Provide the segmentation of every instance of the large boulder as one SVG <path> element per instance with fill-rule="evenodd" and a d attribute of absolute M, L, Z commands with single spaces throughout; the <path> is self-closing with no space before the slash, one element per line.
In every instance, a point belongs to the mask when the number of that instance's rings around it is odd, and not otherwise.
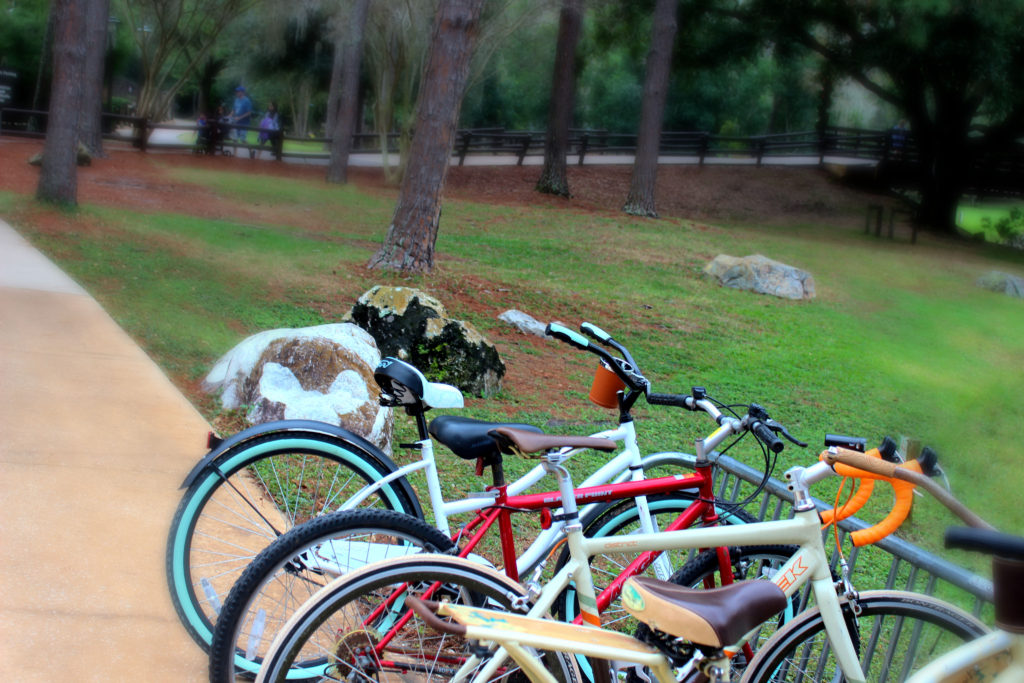
<path fill-rule="evenodd" d="M 218 361 L 203 382 L 203 389 L 211 393 L 220 392 L 221 407 L 231 410 L 247 407 L 246 419 L 253 424 L 283 419 L 311 419 L 341 426 L 365 438 L 389 454 L 392 419 L 391 410 L 379 405 L 379 388 L 372 376 L 381 356 L 371 336 L 355 325 L 340 323 L 303 328 L 270 330 L 252 336 L 237 345 Z"/>
<path fill-rule="evenodd" d="M 432 381 L 453 384 L 465 392 L 485 397 L 497 393 L 506 370 L 495 347 L 469 323 L 451 319 L 440 301 L 420 290 L 404 287 L 377 286 L 362 295 L 346 317 L 373 336 L 382 355 L 399 357 L 417 367 Z"/>
<path fill-rule="evenodd" d="M 988 290 L 1002 293 L 1015 298 L 1024 298 L 1024 278 L 1000 271 L 993 270 L 983 275 L 978 279 L 976 284 L 981 287 Z"/>
<path fill-rule="evenodd" d="M 722 254 L 716 257 L 705 267 L 704 272 L 717 279 L 724 286 L 795 300 L 812 299 L 815 295 L 815 288 L 813 276 L 805 271 L 768 258 L 759 254 L 742 257 L 735 257 Z"/>

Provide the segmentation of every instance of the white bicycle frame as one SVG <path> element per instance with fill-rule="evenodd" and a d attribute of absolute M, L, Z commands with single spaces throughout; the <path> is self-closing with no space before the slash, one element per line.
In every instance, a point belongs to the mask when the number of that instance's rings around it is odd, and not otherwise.
<path fill-rule="evenodd" d="M 960 681 L 989 680 L 995 683 L 1024 683 L 1024 634 L 1011 633 L 1001 630 L 997 630 L 980 638 L 968 642 L 937 659 L 909 678 L 907 683 L 933 683 L 937 681 Z M 984 667 L 985 663 L 1002 657 L 1008 657 L 1008 662 L 1005 668 L 992 678 L 980 678 L 972 675 L 977 667 Z"/>
<path fill-rule="evenodd" d="M 445 501 L 441 489 L 432 439 L 416 442 L 421 452 L 421 459 L 400 468 L 356 493 L 339 508 L 343 510 L 355 509 L 361 502 L 390 482 L 416 471 L 424 470 L 435 526 L 447 535 L 451 536 L 449 516 L 477 511 L 493 505 L 496 492 L 479 492 L 461 500 Z M 623 450 L 583 481 L 580 488 L 624 481 L 641 481 L 646 478 L 642 466 L 643 459 L 637 445 L 635 423 L 627 420 L 614 429 L 591 435 L 623 443 Z M 516 564 L 520 577 L 541 562 L 561 535 L 566 522 L 557 521 L 539 535 L 519 557 Z M 543 479 L 546 473 L 543 465 L 538 465 L 508 486 L 508 495 L 517 495 L 526 491 Z M 659 532 L 651 517 L 646 496 L 639 496 L 634 499 L 638 508 L 642 532 L 651 534 Z M 319 568 L 339 575 L 348 570 L 343 561 L 332 562 L 328 556 L 320 557 Z M 655 574 L 662 579 L 667 579 L 672 572 L 668 560 L 662 555 L 655 561 Z M 658 453 L 645 459 L 656 458 L 661 455 L 672 456 L 684 456 L 680 453 Z M 565 453 L 565 458 L 573 457 L 582 448 Z"/>
<path fill-rule="evenodd" d="M 688 529 L 677 531 L 603 538 L 585 538 L 578 524 L 566 528 L 571 559 L 543 589 L 526 616 L 542 620 L 560 594 L 573 580 L 585 621 L 589 612 L 592 624 L 596 613 L 596 602 L 588 558 L 597 554 L 613 552 L 638 553 L 653 550 L 688 549 L 765 544 L 798 544 L 800 550 L 771 578 L 790 598 L 809 582 L 820 610 L 827 634 L 842 672 L 851 683 L 863 683 L 865 678 L 845 624 L 822 539 L 820 518 L 809 497 L 808 486 L 836 474 L 826 463 L 818 463 L 808 468 L 796 467 L 786 473 L 796 494 L 795 515 L 793 519 L 740 525 Z M 591 653 L 583 651 L 577 641 L 537 635 L 545 630 L 538 627 L 535 633 L 508 632 L 488 625 L 471 627 L 466 637 L 503 645 L 472 680 L 487 681 L 494 677 L 508 655 L 543 680 L 555 681 L 551 674 L 537 668 L 535 663 L 520 660 L 531 656 L 521 647 L 532 647 L 544 650 L 558 650 L 560 643 L 565 650 L 610 659 L 649 664 L 649 656 L 629 648 L 602 647 Z M 557 461 L 546 465 L 557 474 L 563 495 L 573 489 L 569 475 Z M 652 666 L 652 673 L 663 683 L 676 680 L 668 672 L 667 661 L 662 657 L 664 666 Z M 469 672 L 480 664 L 476 657 L 471 657 L 452 680 L 466 680 Z M 702 457 L 707 442 L 697 441 L 698 458 Z M 753 632 L 730 649 L 739 650 Z M 495 624 L 502 613 L 494 613 Z"/>

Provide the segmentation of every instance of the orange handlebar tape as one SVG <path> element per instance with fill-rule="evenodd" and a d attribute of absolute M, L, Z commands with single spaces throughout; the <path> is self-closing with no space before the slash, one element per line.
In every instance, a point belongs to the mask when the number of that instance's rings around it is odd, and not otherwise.
<path fill-rule="evenodd" d="M 885 519 L 870 528 L 852 532 L 850 536 L 854 546 L 859 547 L 877 542 L 894 532 L 906 518 L 910 511 L 912 503 L 914 485 L 907 482 L 895 480 L 891 482 L 893 486 L 896 500 L 893 508 Z"/>
<path fill-rule="evenodd" d="M 854 495 L 842 506 L 838 510 L 832 509 L 825 510 L 821 512 L 821 516 L 822 522 L 826 525 L 830 524 L 834 521 L 838 521 L 852 516 L 858 512 L 872 495 L 874 484 L 874 479 L 864 479 L 861 483 Z"/>

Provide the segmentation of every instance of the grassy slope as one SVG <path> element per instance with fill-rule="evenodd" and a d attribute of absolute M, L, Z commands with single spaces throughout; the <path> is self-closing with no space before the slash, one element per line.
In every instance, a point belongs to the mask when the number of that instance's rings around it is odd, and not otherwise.
<path fill-rule="evenodd" d="M 445 207 L 437 248 L 442 261 L 437 277 L 475 276 L 495 285 L 476 292 L 479 300 L 500 310 L 513 307 L 573 325 L 589 318 L 628 343 L 659 391 L 683 390 L 700 383 L 727 403 L 756 400 L 813 445 L 828 431 L 865 435 L 906 434 L 919 437 L 941 449 L 956 491 L 1003 528 L 1024 531 L 1015 503 L 1024 475 L 1014 464 L 1024 409 L 1018 399 L 1024 348 L 1024 303 L 974 288 L 973 279 L 990 267 L 1024 274 L 1024 262 L 1017 256 L 961 244 L 926 243 L 915 248 L 812 225 L 773 229 L 750 226 L 707 227 L 675 219 L 652 221 L 547 208 L 506 207 L 449 200 Z M 225 196 L 311 214 L 316 229 L 273 223 L 255 225 L 90 207 L 58 239 L 37 233 L 33 239 L 94 293 L 173 375 L 194 380 L 243 335 L 262 329 L 337 320 L 367 287 L 384 280 L 430 288 L 432 280 L 371 277 L 361 267 L 382 239 L 394 203 L 391 197 L 269 177 L 177 170 L 178 178 L 215 188 Z M 815 274 L 819 296 L 810 303 L 795 303 L 721 288 L 700 275 L 703 265 L 717 253 L 762 253 Z M 646 450 L 684 450 L 709 427 L 690 416 L 640 408 L 641 447 Z M 572 349 L 553 346 L 520 350 L 564 356 L 566 371 L 578 387 L 554 413 L 580 432 L 608 418 L 583 400 L 593 364 Z M 506 392 L 493 401 L 473 401 L 468 414 L 545 421 L 553 415 L 548 405 Z M 926 509 L 906 531 L 911 537 L 934 539 L 948 518 Z M 488 317 L 454 309 L 486 332 L 501 324 Z M 792 449 L 784 454 L 785 465 L 806 462 L 809 454 Z M 75 226 L 90 220 L 104 225 L 105 238 Z M 0 197 L 0 210 L 17 213 L 21 200 Z M 761 457 L 748 447 L 736 453 L 754 465 Z"/>

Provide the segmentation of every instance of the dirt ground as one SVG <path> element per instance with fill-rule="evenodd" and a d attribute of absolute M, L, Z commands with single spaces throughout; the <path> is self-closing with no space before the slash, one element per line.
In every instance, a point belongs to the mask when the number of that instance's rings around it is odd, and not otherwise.
<path fill-rule="evenodd" d="M 659 169 L 657 196 L 660 215 L 684 217 L 707 223 L 774 224 L 818 223 L 844 229 L 862 229 L 866 204 L 890 201 L 852 189 L 824 170 L 780 167 L 710 166 L 664 166 Z M 251 222 L 277 222 L 316 230 L 315 218 L 281 207 L 280 214 L 217 195 L 214 191 L 175 181 L 167 169 L 183 166 L 323 181 L 324 167 L 232 157 L 208 157 L 179 153 L 146 153 L 111 149 L 107 158 L 98 159 L 78 173 L 78 198 L 81 203 L 128 207 L 144 211 L 167 212 Z M 534 189 L 540 167 L 466 167 L 451 167 L 444 195 L 499 205 L 545 205 L 618 216 L 629 187 L 630 166 L 573 166 L 568 170 L 573 197 L 567 200 L 538 194 Z M 521 399 L 522 409 L 557 407 L 568 387 L 564 354 L 551 352 L 550 345 L 539 338 L 527 337 L 509 328 L 509 332 L 491 336 L 509 368 L 503 386 Z M 0 138 L 0 190 L 32 195 L 35 191 L 39 170 L 25 163 L 41 147 L 41 142 Z M 502 311 L 485 310 L 475 293 L 485 290 L 501 291 L 502 284 L 488 281 L 484 275 L 453 277 L 442 269 L 431 277 L 431 291 L 455 311 L 476 312 L 495 316 Z M 369 192 L 397 195 L 397 188 L 386 184 L 380 169 L 355 168 L 350 171 L 350 181 Z M 16 217 L 18 222 L 30 222 L 36 230 L 58 232 L 64 229 L 66 218 L 56 210 L 34 209 Z M 198 405 L 210 405 L 200 392 L 198 378 L 174 377 L 175 382 Z M 103 227 L 78 219 L 76 229 L 103 231 Z M 534 316 L 557 315 L 557 311 L 530 311 Z M 373 282 L 369 272 L 363 280 Z"/>
<path fill-rule="evenodd" d="M 889 201 L 846 186 L 825 170 L 810 168 L 707 165 L 703 166 L 662 166 L 659 170 L 657 196 L 659 214 L 710 222 L 789 224 L 813 221 L 839 225 L 862 225 L 866 204 Z M 111 150 L 109 156 L 79 170 L 79 196 L 80 202 L 127 206 L 144 210 L 177 212 L 208 217 L 244 217 L 255 209 L 229 203 L 212 192 L 173 181 L 165 171 L 170 166 L 188 166 L 323 181 L 324 167 L 235 157 L 206 157 L 182 153 Z M 588 211 L 618 212 L 628 191 L 631 166 L 591 166 L 569 167 L 569 181 L 573 196 L 569 200 L 541 195 L 533 190 L 540 170 L 535 166 L 454 166 L 450 170 L 444 195 L 495 204 L 520 204 L 562 206 Z M 0 189 L 29 194 L 35 191 L 39 170 L 24 162 L 42 147 L 40 142 L 0 138 Z M 398 190 L 386 184 L 380 169 L 352 168 L 349 179 L 359 187 L 390 193 Z"/>

